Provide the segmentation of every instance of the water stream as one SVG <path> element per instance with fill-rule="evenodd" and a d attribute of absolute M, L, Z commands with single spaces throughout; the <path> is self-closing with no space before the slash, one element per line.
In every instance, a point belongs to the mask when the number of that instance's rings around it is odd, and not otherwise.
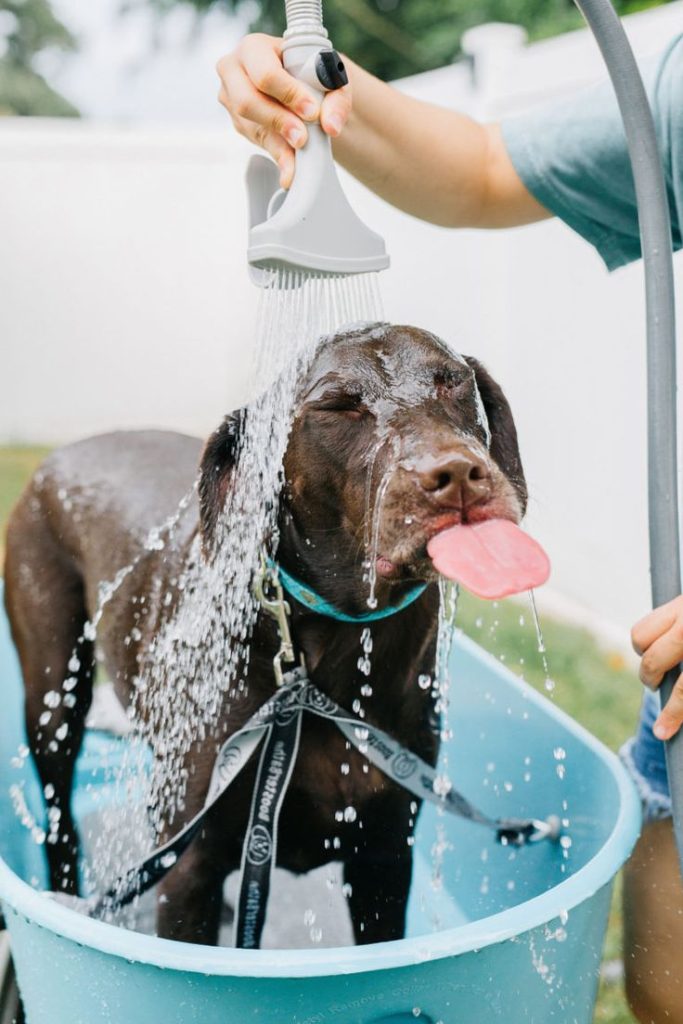
<path fill-rule="evenodd" d="M 105 814 L 91 852 L 88 878 L 93 888 L 102 889 L 140 854 L 164 828 L 171 828 L 183 804 L 188 777 L 188 754 L 193 744 L 210 736 L 229 702 L 238 699 L 243 690 L 251 633 L 258 610 L 251 586 L 264 540 L 276 548 L 278 496 L 283 483 L 282 467 L 297 390 L 308 369 L 319 339 L 349 323 L 380 320 L 382 313 L 376 275 L 337 277 L 310 275 L 286 270 L 272 272 L 261 291 L 251 378 L 262 390 L 241 412 L 235 468 L 215 532 L 213 557 L 205 558 L 197 536 L 176 587 L 181 594 L 175 613 L 162 626 L 139 671 L 131 715 L 137 729 L 119 786 L 128 788 L 130 776 L 143 777 L 142 767 L 152 755 L 149 789 L 143 796 L 149 813 L 140 815 L 141 799 L 132 804 L 123 793 L 113 815 Z M 125 566 L 103 593 L 107 601 L 133 568 Z M 89 638 L 95 638 L 100 609 L 89 625 Z M 164 538 L 159 532 L 154 543 L 163 546 Z"/>

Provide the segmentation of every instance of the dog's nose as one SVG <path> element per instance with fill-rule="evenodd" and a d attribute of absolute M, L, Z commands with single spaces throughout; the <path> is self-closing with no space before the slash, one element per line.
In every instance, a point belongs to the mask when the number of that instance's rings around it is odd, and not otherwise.
<path fill-rule="evenodd" d="M 421 489 L 440 505 L 465 508 L 476 502 L 486 500 L 491 492 L 491 475 L 486 462 L 472 453 L 451 453 L 422 461 L 417 468 L 417 477 Z"/>

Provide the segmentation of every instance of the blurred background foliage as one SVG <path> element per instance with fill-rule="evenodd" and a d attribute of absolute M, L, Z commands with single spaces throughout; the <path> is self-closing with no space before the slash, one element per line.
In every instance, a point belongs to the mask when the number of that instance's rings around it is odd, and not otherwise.
<path fill-rule="evenodd" d="M 47 51 L 56 50 L 67 51 L 75 49 L 76 41 L 68 29 L 54 13 L 49 0 L 0 0 L 0 115 L 76 116 L 78 112 L 71 104 L 51 87 L 37 68 L 40 56 Z"/>
<path fill-rule="evenodd" d="M 382 78 L 393 79 L 443 66 L 459 58 L 461 36 L 468 28 L 491 20 L 522 24 L 534 40 L 580 27 L 581 21 L 572 0 L 324 0 L 325 23 L 336 47 Z M 0 0 L 0 115 L 74 116 L 79 112 L 50 85 L 41 72 L 44 55 L 76 49 L 76 40 L 55 12 L 55 4 L 48 0 Z M 284 0 L 121 0 L 121 17 L 126 17 L 126 9 L 145 5 L 162 15 L 182 6 L 202 14 L 215 9 L 240 16 L 251 29 L 280 35 L 284 28 Z M 615 0 L 621 15 L 657 5 L 669 0 Z M 88 4 L 99 0 L 82 0 Z"/>
<path fill-rule="evenodd" d="M 449 64 L 460 56 L 460 37 L 468 28 L 490 21 L 512 22 L 524 26 L 534 40 L 580 27 L 582 22 L 572 0 L 324 0 L 324 21 L 335 47 L 386 81 Z M 284 0 L 148 0 L 159 8 L 168 10 L 179 3 L 189 4 L 202 12 L 218 6 L 225 9 L 254 11 L 251 21 L 251 29 L 280 35 L 284 28 Z M 660 5 L 668 0 L 615 0 L 620 15 Z"/>

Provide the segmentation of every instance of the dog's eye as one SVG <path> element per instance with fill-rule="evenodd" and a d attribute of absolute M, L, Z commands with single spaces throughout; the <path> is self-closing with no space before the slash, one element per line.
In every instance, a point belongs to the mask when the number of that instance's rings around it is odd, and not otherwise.
<path fill-rule="evenodd" d="M 448 371 L 435 373 L 434 380 L 434 385 L 436 393 L 438 397 L 452 399 L 465 397 L 471 388 L 471 381 Z"/>
<path fill-rule="evenodd" d="M 350 393 L 332 393 L 324 396 L 318 401 L 311 404 L 310 408 L 315 412 L 331 414 L 342 414 L 350 418 L 359 419 L 366 415 L 368 411 L 364 403 L 361 395 Z"/>

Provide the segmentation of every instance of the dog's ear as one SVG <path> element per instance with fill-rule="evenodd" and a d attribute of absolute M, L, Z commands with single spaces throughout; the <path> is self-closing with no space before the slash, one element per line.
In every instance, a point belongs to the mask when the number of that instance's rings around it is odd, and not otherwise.
<path fill-rule="evenodd" d="M 482 400 L 488 421 L 491 437 L 490 452 L 493 459 L 515 488 L 522 506 L 522 513 L 526 510 L 528 494 L 520 454 L 516 429 L 509 404 L 502 390 L 485 368 L 477 359 L 467 356 L 466 361 L 474 371 L 476 383 Z"/>
<path fill-rule="evenodd" d="M 225 505 L 232 472 L 236 463 L 241 438 L 244 415 L 244 410 L 239 410 L 226 417 L 218 428 L 207 440 L 201 457 L 198 490 L 200 522 L 200 528 L 204 550 L 208 555 L 211 551 L 217 523 Z"/>

